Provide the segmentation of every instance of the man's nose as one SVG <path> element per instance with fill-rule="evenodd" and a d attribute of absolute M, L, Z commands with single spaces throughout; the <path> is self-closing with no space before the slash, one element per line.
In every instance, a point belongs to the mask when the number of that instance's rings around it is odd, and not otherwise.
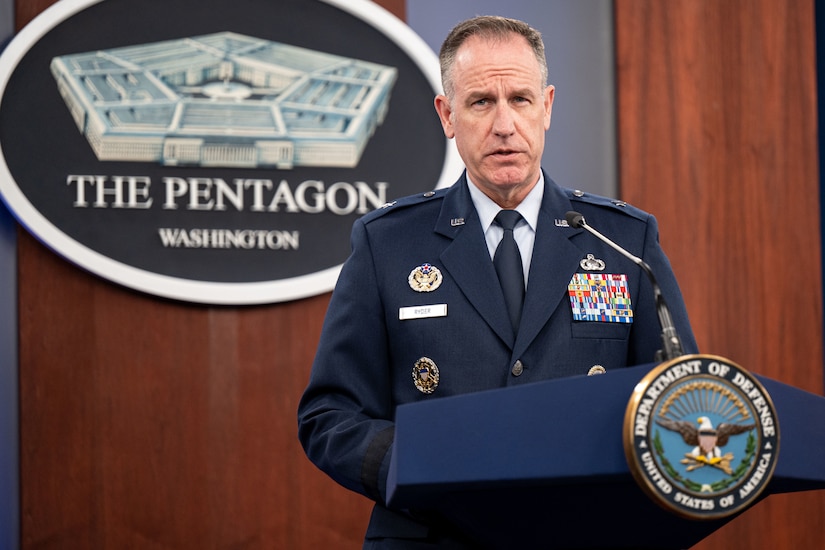
<path fill-rule="evenodd" d="M 515 132 L 514 118 L 512 110 L 509 104 L 501 103 L 496 106 L 493 124 L 493 132 L 497 135 L 505 136 L 510 135 Z"/>

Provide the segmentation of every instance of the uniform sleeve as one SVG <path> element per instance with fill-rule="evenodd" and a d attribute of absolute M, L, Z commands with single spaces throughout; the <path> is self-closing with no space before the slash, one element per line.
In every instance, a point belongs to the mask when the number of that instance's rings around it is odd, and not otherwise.
<path fill-rule="evenodd" d="M 341 485 L 383 504 L 386 499 L 386 481 L 394 434 L 386 327 L 373 257 L 364 223 L 361 219 L 354 224 L 351 241 L 352 253 L 344 265 L 331 299 L 309 380 L 298 409 L 299 438 L 309 459 L 318 467 Z"/>
<path fill-rule="evenodd" d="M 650 267 L 662 292 L 665 301 L 671 313 L 674 325 L 682 343 L 683 352 L 687 354 L 698 353 L 698 348 L 690 324 L 684 300 L 670 262 L 660 244 L 658 224 L 654 216 L 648 214 L 647 227 L 642 258 Z M 662 343 L 660 338 L 661 332 L 652 286 L 645 276 L 642 282 L 639 300 L 641 311 L 634 322 L 634 344 L 630 350 L 631 356 L 627 359 L 630 365 L 647 363 L 653 360 L 649 353 L 651 339 L 655 337 L 654 349 L 661 349 Z M 640 355 L 640 350 L 644 350 Z"/>

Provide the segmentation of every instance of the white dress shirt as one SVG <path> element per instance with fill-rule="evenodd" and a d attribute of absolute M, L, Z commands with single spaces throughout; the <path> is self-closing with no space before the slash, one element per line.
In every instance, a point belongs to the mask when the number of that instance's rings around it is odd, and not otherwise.
<path fill-rule="evenodd" d="M 535 239 L 537 222 L 543 196 L 544 185 L 543 172 L 537 183 L 526 197 L 515 209 L 521 214 L 522 218 L 514 229 L 514 238 L 519 248 L 521 256 L 526 289 Z M 503 229 L 493 222 L 501 207 L 488 197 L 470 180 L 468 174 L 468 185 L 472 201 L 477 211 L 485 237 L 491 259 L 494 257 L 495 251 L 503 235 Z"/>

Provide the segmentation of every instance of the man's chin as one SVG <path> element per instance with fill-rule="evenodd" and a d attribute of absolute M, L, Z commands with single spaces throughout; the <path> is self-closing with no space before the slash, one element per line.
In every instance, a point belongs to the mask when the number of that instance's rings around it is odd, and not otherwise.
<path fill-rule="evenodd" d="M 514 167 L 500 169 L 492 173 L 488 179 L 492 183 L 497 187 L 504 189 L 513 189 L 525 186 L 536 182 L 528 182 L 528 179 L 531 179 L 528 172 L 520 168 Z"/>

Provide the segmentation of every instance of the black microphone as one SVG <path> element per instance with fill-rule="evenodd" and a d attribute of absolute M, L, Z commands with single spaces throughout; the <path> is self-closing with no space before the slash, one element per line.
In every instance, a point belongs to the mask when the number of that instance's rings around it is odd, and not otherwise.
<path fill-rule="evenodd" d="M 661 336 L 663 347 L 656 353 L 656 361 L 660 362 L 683 356 L 682 345 L 672 320 L 671 314 L 663 296 L 659 285 L 650 267 L 645 261 L 631 253 L 597 231 L 587 224 L 582 214 L 575 211 L 567 211 L 565 218 L 570 227 L 584 229 L 619 252 L 641 268 L 646 274 L 652 286 L 661 330 Z"/>

